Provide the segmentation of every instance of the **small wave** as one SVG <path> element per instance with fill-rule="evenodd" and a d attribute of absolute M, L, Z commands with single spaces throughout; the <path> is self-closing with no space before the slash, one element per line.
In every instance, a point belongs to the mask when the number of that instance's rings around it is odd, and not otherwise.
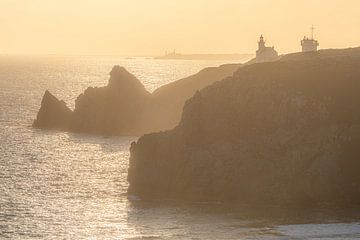
<path fill-rule="evenodd" d="M 128 195 L 127 198 L 129 201 L 141 201 L 141 198 L 139 196 L 133 195 Z"/>

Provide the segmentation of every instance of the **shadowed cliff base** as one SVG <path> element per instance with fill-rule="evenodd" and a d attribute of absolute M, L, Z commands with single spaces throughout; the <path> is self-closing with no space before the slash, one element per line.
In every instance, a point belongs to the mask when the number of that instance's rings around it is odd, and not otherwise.
<path fill-rule="evenodd" d="M 147 133 L 166 129 L 170 129 L 176 126 L 180 119 L 184 103 L 188 99 L 198 90 L 204 87 L 231 75 L 242 65 L 240 64 L 227 64 L 219 67 L 210 67 L 202 70 L 198 73 L 189 77 L 170 83 L 159 88 L 151 94 L 147 91 L 138 79 L 122 67 L 116 66 L 111 70 L 109 84 L 104 87 L 90 87 L 76 99 L 74 112 L 67 108 L 64 102 L 58 100 L 47 91 L 44 95 L 40 109 L 36 119 L 33 124 L 34 128 L 57 129 L 74 132 L 79 132 L 108 135 L 128 135 L 139 136 Z"/>
<path fill-rule="evenodd" d="M 337 205 L 344 207 L 352 205 L 360 205 L 360 139 L 360 111 L 358 105 L 360 101 L 360 48 L 339 50 L 327 50 L 311 53 L 290 54 L 275 62 L 254 64 L 240 68 L 233 76 L 203 89 L 186 102 L 180 123 L 173 130 L 145 135 L 132 145 L 128 179 L 130 184 L 128 193 L 145 199 L 172 199 L 196 201 L 217 201 L 238 203 L 284 205 L 290 206 Z"/>

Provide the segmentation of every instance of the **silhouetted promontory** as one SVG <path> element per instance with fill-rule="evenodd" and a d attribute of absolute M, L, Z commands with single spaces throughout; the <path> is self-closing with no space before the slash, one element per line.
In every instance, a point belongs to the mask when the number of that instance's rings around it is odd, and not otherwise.
<path fill-rule="evenodd" d="M 238 203 L 304 206 L 327 204 L 345 206 L 360 203 L 360 48 L 340 50 L 325 50 L 317 52 L 292 54 L 282 57 L 281 61 L 254 64 L 240 68 L 233 76 L 200 90 L 186 102 L 180 123 L 172 130 L 145 135 L 132 144 L 128 179 L 130 183 L 128 193 L 146 199 L 171 199 L 197 201 L 218 201 Z"/>
<path fill-rule="evenodd" d="M 138 136 L 148 133 L 172 128 L 177 125 L 180 119 L 184 103 L 188 99 L 198 90 L 213 83 L 233 74 L 242 64 L 228 64 L 218 67 L 213 67 L 207 68 L 194 75 L 174 82 L 161 87 L 151 94 L 147 91 L 139 80 L 124 68 L 119 66 L 115 66 L 110 73 L 110 79 L 108 85 L 104 87 L 90 87 L 76 99 L 74 111 L 70 110 L 63 101 L 59 101 L 47 90 L 44 96 L 41 107 L 33 126 L 39 128 L 67 130 L 65 131 L 110 135 L 131 135 Z"/>

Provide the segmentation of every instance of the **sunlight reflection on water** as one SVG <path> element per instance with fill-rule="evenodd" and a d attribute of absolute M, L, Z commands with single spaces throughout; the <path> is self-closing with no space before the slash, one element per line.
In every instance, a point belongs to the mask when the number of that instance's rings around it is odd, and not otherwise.
<path fill-rule="evenodd" d="M 300 212 L 292 215 L 300 218 L 294 219 L 276 209 L 259 209 L 253 213 L 245 209 L 235 209 L 213 204 L 196 204 L 129 202 L 126 195 L 129 146 L 138 137 L 104 137 L 33 129 L 29 127 L 38 109 L 44 91 L 48 89 L 71 106 L 79 93 L 89 86 L 102 86 L 107 83 L 109 71 L 114 64 L 123 65 L 143 82 L 150 91 L 161 85 L 188 75 L 208 66 L 219 65 L 221 62 L 189 61 L 158 61 L 146 59 L 124 59 L 113 57 L 29 57 L 0 57 L 0 235 L 0 239 L 185 239 L 283 239 L 321 236 L 340 240 L 338 232 L 343 237 L 356 239 L 360 233 L 358 222 L 334 224 L 329 226 L 323 234 L 316 227 L 326 212 L 321 214 Z M 358 212 L 353 212 L 354 217 L 343 219 L 337 214 L 330 214 L 329 219 L 338 222 L 348 222 L 356 218 Z M 288 225 L 288 223 L 298 223 L 298 225 Z M 309 235 L 301 235 L 309 230 Z"/>

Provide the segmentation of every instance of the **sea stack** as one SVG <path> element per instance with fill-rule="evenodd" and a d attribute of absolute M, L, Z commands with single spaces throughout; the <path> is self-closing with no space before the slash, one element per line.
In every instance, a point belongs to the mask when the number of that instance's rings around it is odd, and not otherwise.
<path fill-rule="evenodd" d="M 46 90 L 41 102 L 41 106 L 36 119 L 33 123 L 33 126 L 37 128 L 52 129 L 64 130 L 68 129 L 70 123 L 72 118 L 72 110 L 67 107 L 65 102 L 58 99 L 47 90 Z"/>
<path fill-rule="evenodd" d="M 115 66 L 110 73 L 110 77 L 108 85 L 104 87 L 96 88 L 90 87 L 76 99 L 74 113 L 74 121 L 72 122 L 70 130 L 76 132 L 81 132 L 111 135 L 132 135 L 136 133 L 138 129 L 142 129 L 142 119 L 141 117 L 149 102 L 150 94 L 138 79 L 124 68 L 119 66 Z"/>

